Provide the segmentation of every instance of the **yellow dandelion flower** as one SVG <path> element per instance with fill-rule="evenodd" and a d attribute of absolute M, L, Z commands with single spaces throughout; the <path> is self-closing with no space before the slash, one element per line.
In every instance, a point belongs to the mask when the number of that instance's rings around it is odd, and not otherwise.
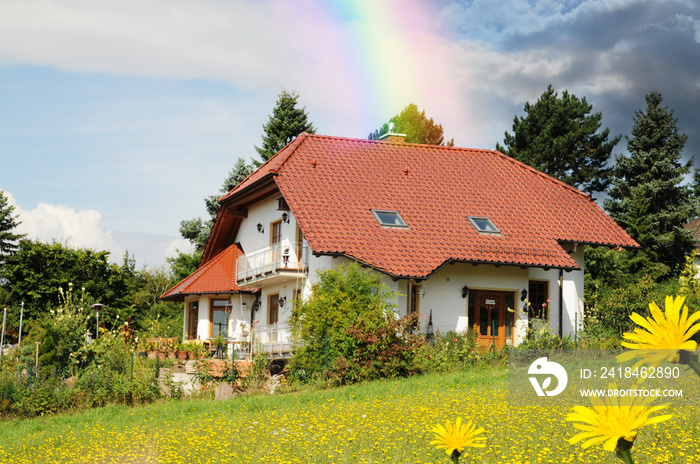
<path fill-rule="evenodd" d="M 641 397 L 633 398 L 629 404 L 620 405 L 617 397 L 606 397 L 602 399 L 598 397 L 589 397 L 593 407 L 577 406 L 573 407 L 574 412 L 568 414 L 565 421 L 582 422 L 573 424 L 576 429 L 583 431 L 569 439 L 570 445 L 585 440 L 581 447 L 585 449 L 595 445 L 604 442 L 603 447 L 606 451 L 615 451 L 620 438 L 633 443 L 640 428 L 645 426 L 662 422 L 672 418 L 671 414 L 649 417 L 654 413 L 667 407 L 668 404 L 649 406 L 655 397 Z M 614 390 L 618 388 L 613 384 L 608 387 Z"/>
<path fill-rule="evenodd" d="M 477 428 L 471 421 L 465 424 L 461 424 L 461 417 L 458 417 L 453 425 L 450 421 L 445 421 L 445 426 L 438 424 L 431 430 L 435 435 L 435 439 L 429 443 L 435 445 L 436 449 L 444 449 L 447 454 L 453 457 L 459 457 L 467 447 L 485 447 L 485 443 L 480 443 L 487 438 L 484 436 L 478 436 L 484 432 L 482 427 Z"/>
<path fill-rule="evenodd" d="M 628 340 L 620 342 L 623 347 L 641 351 L 632 351 L 624 353 L 618 356 L 618 362 L 624 362 L 634 358 L 643 358 L 638 364 L 646 362 L 658 365 L 665 359 L 671 362 L 680 362 L 680 350 L 693 351 L 697 348 L 697 343 L 690 339 L 694 334 L 700 330 L 700 311 L 688 316 L 688 307 L 684 305 L 685 297 L 678 297 L 666 296 L 665 307 L 665 313 L 654 302 L 650 303 L 651 317 L 645 318 L 634 312 L 630 317 L 639 327 L 635 328 L 633 333 L 624 333 L 622 337 Z"/>

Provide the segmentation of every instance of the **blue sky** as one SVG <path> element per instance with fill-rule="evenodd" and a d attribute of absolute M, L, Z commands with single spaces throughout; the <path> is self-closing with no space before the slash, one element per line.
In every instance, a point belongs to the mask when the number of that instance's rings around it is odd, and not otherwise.
<path fill-rule="evenodd" d="M 238 156 L 250 159 L 280 90 L 297 90 L 318 133 L 363 138 L 411 102 L 444 126 L 446 136 L 460 146 L 494 148 L 527 101 L 534 102 L 549 84 L 587 99 L 613 134 L 629 135 L 634 111 L 644 106 L 644 94 L 657 89 L 678 118 L 681 131 L 689 135 L 685 157 L 698 157 L 700 145 L 700 7 L 695 0 L 491 1 L 358 1 L 134 0 L 95 2 L 79 0 L 0 0 L 0 187 L 10 195 L 22 222 L 20 230 L 37 239 L 110 250 L 117 263 L 128 249 L 142 266 L 160 266 L 175 248 L 187 248 L 177 234 L 180 220 L 206 215 L 203 198 L 216 192 Z M 624 138 L 614 153 L 626 153 Z"/>

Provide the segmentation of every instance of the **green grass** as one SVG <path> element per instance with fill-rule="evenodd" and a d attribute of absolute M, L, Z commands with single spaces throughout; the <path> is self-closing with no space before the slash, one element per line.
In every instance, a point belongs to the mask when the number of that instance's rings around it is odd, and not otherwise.
<path fill-rule="evenodd" d="M 486 368 L 465 372 L 419 376 L 408 379 L 374 382 L 328 390 L 308 390 L 272 395 L 247 395 L 220 402 L 204 399 L 162 402 L 143 407 L 112 406 L 78 413 L 2 423 L 0 430 L 0 462 L 131 463 L 163 462 L 306 463 L 405 463 L 450 462 L 446 454 L 428 444 L 433 439 L 430 430 L 436 423 L 462 416 L 486 428 L 487 448 L 469 450 L 460 462 L 511 463 L 563 462 L 614 463 L 619 461 L 598 446 L 587 450 L 569 444 L 566 439 L 576 432 L 563 418 L 567 411 L 527 408 L 507 403 L 507 370 Z M 678 463 L 700 462 L 700 413 L 689 409 L 675 412 L 677 419 L 645 428 L 635 443 L 634 454 L 639 463 L 663 462 Z"/>

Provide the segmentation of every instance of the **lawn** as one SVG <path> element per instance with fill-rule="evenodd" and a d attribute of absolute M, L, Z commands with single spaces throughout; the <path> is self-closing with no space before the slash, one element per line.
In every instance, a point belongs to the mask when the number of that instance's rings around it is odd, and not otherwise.
<path fill-rule="evenodd" d="M 25 463 L 200 463 L 450 463 L 447 455 L 428 444 L 433 436 L 429 431 L 436 423 L 459 416 L 473 420 L 487 431 L 486 447 L 469 450 L 459 462 L 492 463 L 613 463 L 621 462 L 599 446 L 585 450 L 566 442 L 575 432 L 571 424 L 562 421 L 569 410 L 509 408 L 506 369 L 488 369 L 377 382 L 329 390 L 288 393 L 271 396 L 251 395 L 220 402 L 201 399 L 163 402 L 144 407 L 109 407 L 76 414 L 7 422 L 0 425 L 0 462 Z M 673 409 L 673 420 L 643 428 L 632 449 L 638 463 L 700 463 L 700 412 L 691 407 L 684 410 Z"/>

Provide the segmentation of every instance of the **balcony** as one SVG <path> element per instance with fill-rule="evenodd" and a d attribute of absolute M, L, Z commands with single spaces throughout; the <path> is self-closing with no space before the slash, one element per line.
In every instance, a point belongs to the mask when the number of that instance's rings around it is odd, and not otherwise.
<path fill-rule="evenodd" d="M 308 272 L 308 247 L 301 243 L 292 243 L 284 240 L 282 243 L 269 246 L 240 256 L 237 262 L 237 285 L 242 286 L 255 286 L 260 287 L 272 285 L 290 280 L 305 278 Z"/>

